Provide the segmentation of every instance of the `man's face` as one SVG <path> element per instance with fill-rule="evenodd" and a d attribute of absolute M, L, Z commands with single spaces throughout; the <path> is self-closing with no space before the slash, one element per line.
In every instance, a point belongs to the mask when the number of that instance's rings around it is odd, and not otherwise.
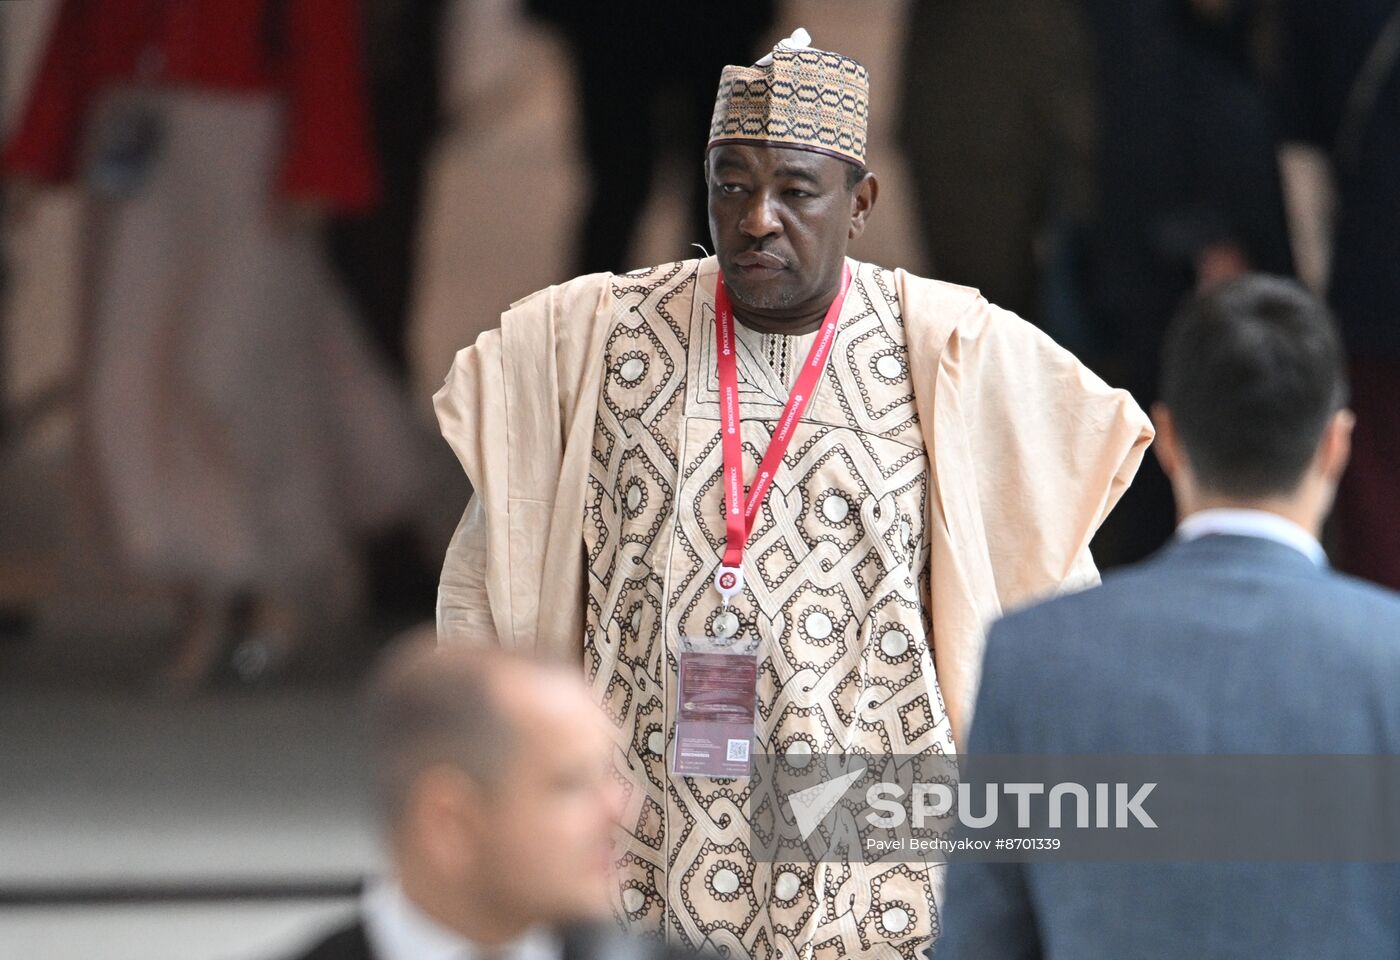
<path fill-rule="evenodd" d="M 517 737 L 507 774 L 492 789 L 494 808 L 489 832 L 483 839 L 483 865 L 494 878 L 503 901 L 540 922 L 557 923 L 608 916 L 615 885 L 612 844 L 621 806 L 621 788 L 612 775 L 606 720 L 582 688 L 552 677 L 530 689 L 517 689 L 503 694 Z"/>
<path fill-rule="evenodd" d="M 861 234 L 875 195 L 874 178 L 866 178 L 853 191 L 849 184 L 850 165 L 840 159 L 807 150 L 737 144 L 720 145 L 709 151 L 706 167 L 710 229 L 728 292 L 738 307 L 773 319 L 798 318 L 824 308 L 838 287 L 848 242 Z"/>

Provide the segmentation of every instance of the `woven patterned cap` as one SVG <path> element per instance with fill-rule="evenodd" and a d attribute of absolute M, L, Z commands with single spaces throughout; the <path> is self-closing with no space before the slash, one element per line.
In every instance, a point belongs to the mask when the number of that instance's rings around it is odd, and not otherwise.
<path fill-rule="evenodd" d="M 840 54 L 814 49 L 791 49 L 781 45 L 773 50 L 771 61 L 750 67 L 727 66 L 723 69 L 707 148 L 724 143 L 756 143 L 821 151 L 862 166 L 865 160 L 868 110 L 868 72 L 860 62 Z"/>

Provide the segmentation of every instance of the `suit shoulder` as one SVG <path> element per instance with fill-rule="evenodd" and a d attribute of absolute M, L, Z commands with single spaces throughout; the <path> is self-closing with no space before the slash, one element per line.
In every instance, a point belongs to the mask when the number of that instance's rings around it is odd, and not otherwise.
<path fill-rule="evenodd" d="M 1046 598 L 1009 611 L 992 625 L 991 631 L 1004 641 L 1012 638 L 1042 634 L 1048 624 L 1071 622 L 1098 622 L 1101 612 L 1110 608 L 1121 609 L 1126 599 L 1143 597 L 1161 589 L 1160 579 L 1164 574 L 1161 556 L 1153 556 L 1132 564 L 1105 571 L 1099 584 Z"/>
<path fill-rule="evenodd" d="M 613 957 L 628 957 L 634 960 L 721 960 L 711 948 L 686 949 L 662 939 L 632 936 L 610 923 L 586 923 L 566 925 L 562 932 L 564 956 L 581 958 L 585 960 L 602 960 Z"/>
<path fill-rule="evenodd" d="M 325 934 L 311 946 L 302 952 L 289 955 L 288 960 L 373 960 L 363 922 L 358 918 Z"/>
<path fill-rule="evenodd" d="M 992 627 L 1003 642 L 1020 637 L 1042 635 L 1051 625 L 1103 623 L 1106 616 L 1168 596 L 1173 583 L 1184 583 L 1203 574 L 1198 567 L 1183 568 L 1181 561 L 1165 551 L 1135 563 L 1105 572 L 1099 585 L 1042 601 L 1009 613 Z M 1302 603 L 1330 622 L 1363 622 L 1374 627 L 1375 636 L 1400 637 L 1400 594 L 1364 580 L 1329 569 L 1322 575 L 1288 579 L 1289 600 Z M 1346 614 L 1342 618 L 1329 615 L 1327 611 Z"/>
<path fill-rule="evenodd" d="M 1349 605 L 1364 607 L 1369 615 L 1390 624 L 1400 625 L 1400 593 L 1366 580 L 1331 569 L 1321 581 L 1328 590 L 1335 591 L 1339 598 Z"/>

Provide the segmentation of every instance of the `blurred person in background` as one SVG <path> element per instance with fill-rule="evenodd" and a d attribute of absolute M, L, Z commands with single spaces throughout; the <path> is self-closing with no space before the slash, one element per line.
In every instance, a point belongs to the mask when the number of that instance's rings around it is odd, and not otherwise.
<path fill-rule="evenodd" d="M 1095 123 L 1092 56 L 1079 0 L 928 0 L 911 4 L 903 51 L 898 136 L 908 161 L 918 207 L 918 223 L 934 277 L 975 287 L 991 301 L 1036 322 L 1071 349 L 1089 346 L 1074 334 L 1083 321 L 1060 315 L 1049 301 L 1045 272 L 1054 268 L 1044 255 L 1058 239 L 1065 243 L 1082 232 L 1092 210 Z"/>
<path fill-rule="evenodd" d="M 679 158 L 688 173 L 692 159 L 702 155 L 713 104 L 714 78 L 726 63 L 749 62 L 760 39 L 773 22 L 776 0 L 714 0 L 701 4 L 668 4 L 645 0 L 617 0 L 600 6 L 569 0 L 526 0 L 526 12 L 559 30 L 571 61 L 578 101 L 585 198 L 573 256 L 575 274 L 627 270 L 634 266 L 628 258 L 662 160 L 668 155 Z M 707 200 L 702 178 L 694 178 L 685 207 L 686 243 L 709 243 Z"/>
<path fill-rule="evenodd" d="M 26 635 L 31 628 L 33 615 L 33 593 L 22 587 L 14 596 L 0 596 L 0 641 Z M 25 429 L 24 416 L 19 416 L 7 404 L 0 404 L 0 450 L 14 446 Z M 4 336 L 0 336 L 0 396 L 9 397 L 9 347 L 12 335 L 8 313 L 0 319 Z M 7 257 L 0 256 L 0 301 L 7 305 L 12 303 L 12 268 Z M 0 9 L 0 55 L 8 58 L 11 29 L 7 11 Z M 11 215 L 12 198 L 7 194 L 0 197 L 0 222 Z M 13 92 L 6 87 L 0 87 L 0 102 L 6 102 Z M 0 77 L 6 76 L 3 69 L 4 64 L 0 61 Z M 37 564 L 25 562 L 25 566 L 32 570 Z M 6 570 L 5 579 L 10 579 L 11 571 Z"/>
<path fill-rule="evenodd" d="M 1339 567 L 1400 590 L 1400 356 L 1400 3 L 1395 0 L 1279 0 L 1283 33 L 1282 102 L 1289 138 L 1323 148 L 1329 157 L 1336 201 L 1328 298 L 1337 314 L 1348 351 L 1356 426 L 1353 458 L 1341 485 L 1335 520 Z"/>
<path fill-rule="evenodd" d="M 974 755 L 1393 755 L 1400 750 L 1400 595 L 1329 569 L 1318 537 L 1348 458 L 1352 427 L 1343 351 L 1327 308 L 1291 280 L 1246 275 L 1202 295 L 1180 312 L 1166 340 L 1154 449 L 1171 481 L 1180 520 L 1173 542 L 1144 563 L 1105 574 L 1102 585 L 1013 613 L 991 627 L 967 753 Z M 958 863 L 949 867 L 944 932 L 933 953 L 936 960 L 1181 958 L 1377 960 L 1400 957 L 1400 865 L 1392 863 L 1104 863 L 1100 862 Z"/>
<path fill-rule="evenodd" d="M 443 125 L 444 28 L 448 20 L 449 0 L 356 0 L 362 18 L 372 149 L 381 176 L 378 200 L 371 208 L 334 210 L 327 223 L 327 242 L 337 274 L 354 301 L 357 315 L 403 391 L 411 388 L 410 333 L 420 249 L 419 231 L 431 164 Z M 365 546 L 366 568 L 371 605 L 381 618 L 419 620 L 432 605 L 437 579 L 436 561 L 446 538 L 425 537 L 422 521 L 416 524 L 404 522 L 378 532 Z M 432 464 L 446 479 L 456 475 L 449 457 Z M 452 519 L 432 526 L 450 533 Z"/>
<path fill-rule="evenodd" d="M 409 643 L 392 650 L 373 678 L 369 707 L 373 773 L 392 866 L 385 876 L 368 885 L 357 918 L 310 948 L 300 960 L 642 960 L 684 956 L 657 944 L 623 940 L 609 912 L 617 893 L 610 848 L 621 804 L 621 787 L 611 774 L 608 723 L 575 671 L 543 665 L 500 653 L 434 649 L 431 643 Z"/>
<path fill-rule="evenodd" d="M 358 337 L 325 261 L 318 231 L 328 211 L 365 211 L 380 190 L 370 149 L 353 0 L 66 0 L 59 9 L 23 115 L 2 159 L 26 195 L 38 184 L 78 184 L 87 203 L 80 272 L 84 299 L 78 363 L 81 483 L 117 568 L 137 585 L 165 587 L 180 597 L 183 636 L 167 680 L 185 689 L 208 680 L 230 648 L 237 668 L 249 676 L 285 660 L 310 629 L 311 614 L 322 620 L 352 606 L 351 536 L 400 516 L 419 495 L 419 450 L 406 404 Z"/>
<path fill-rule="evenodd" d="M 448 0 L 355 0 L 362 17 L 372 151 L 381 176 L 377 200 L 369 209 L 350 208 L 333 212 L 327 228 L 334 262 L 375 342 L 397 375 L 407 382 L 409 374 L 408 333 L 418 250 L 418 229 L 430 158 L 443 124 L 442 105 L 443 32 L 448 10 Z"/>
<path fill-rule="evenodd" d="M 1097 169 L 1098 212 L 1090 240 L 1089 295 L 1092 324 L 1136 399 L 1145 406 L 1155 401 L 1161 343 L 1166 323 L 1193 289 L 1208 287 L 1252 269 L 1285 276 L 1293 272 L 1277 156 L 1278 134 L 1267 89 L 1267 0 L 1082 0 L 1094 42 L 1100 122 Z M 1164 542 L 1173 531 L 1170 487 L 1154 459 L 1149 457 L 1131 491 L 1096 541 L 1109 559 L 1122 562 L 1141 558 Z"/>

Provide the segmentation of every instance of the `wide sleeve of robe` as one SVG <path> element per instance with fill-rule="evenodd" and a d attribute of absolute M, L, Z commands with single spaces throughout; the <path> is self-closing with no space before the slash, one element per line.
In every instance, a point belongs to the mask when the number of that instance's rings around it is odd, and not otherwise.
<path fill-rule="evenodd" d="M 501 328 L 483 333 L 474 345 L 459 351 L 434 404 L 440 428 L 470 479 L 474 493 L 448 549 L 440 581 L 437 617 L 440 644 L 492 645 L 552 659 L 582 664 L 584 557 L 579 527 L 601 377 L 603 339 L 613 307 L 609 274 L 595 274 L 543 290 L 512 305 L 502 316 Z"/>
<path fill-rule="evenodd" d="M 924 427 L 935 491 L 929 508 L 930 596 L 934 663 L 957 745 L 963 744 L 978 681 L 987 625 L 1005 611 L 1063 590 L 1092 585 L 1099 580 L 1088 542 L 1133 479 L 1154 433 L 1148 418 L 1126 390 L 1112 388 L 1036 327 L 988 302 L 973 289 L 922 279 L 901 271 L 897 273 L 918 412 Z"/>

